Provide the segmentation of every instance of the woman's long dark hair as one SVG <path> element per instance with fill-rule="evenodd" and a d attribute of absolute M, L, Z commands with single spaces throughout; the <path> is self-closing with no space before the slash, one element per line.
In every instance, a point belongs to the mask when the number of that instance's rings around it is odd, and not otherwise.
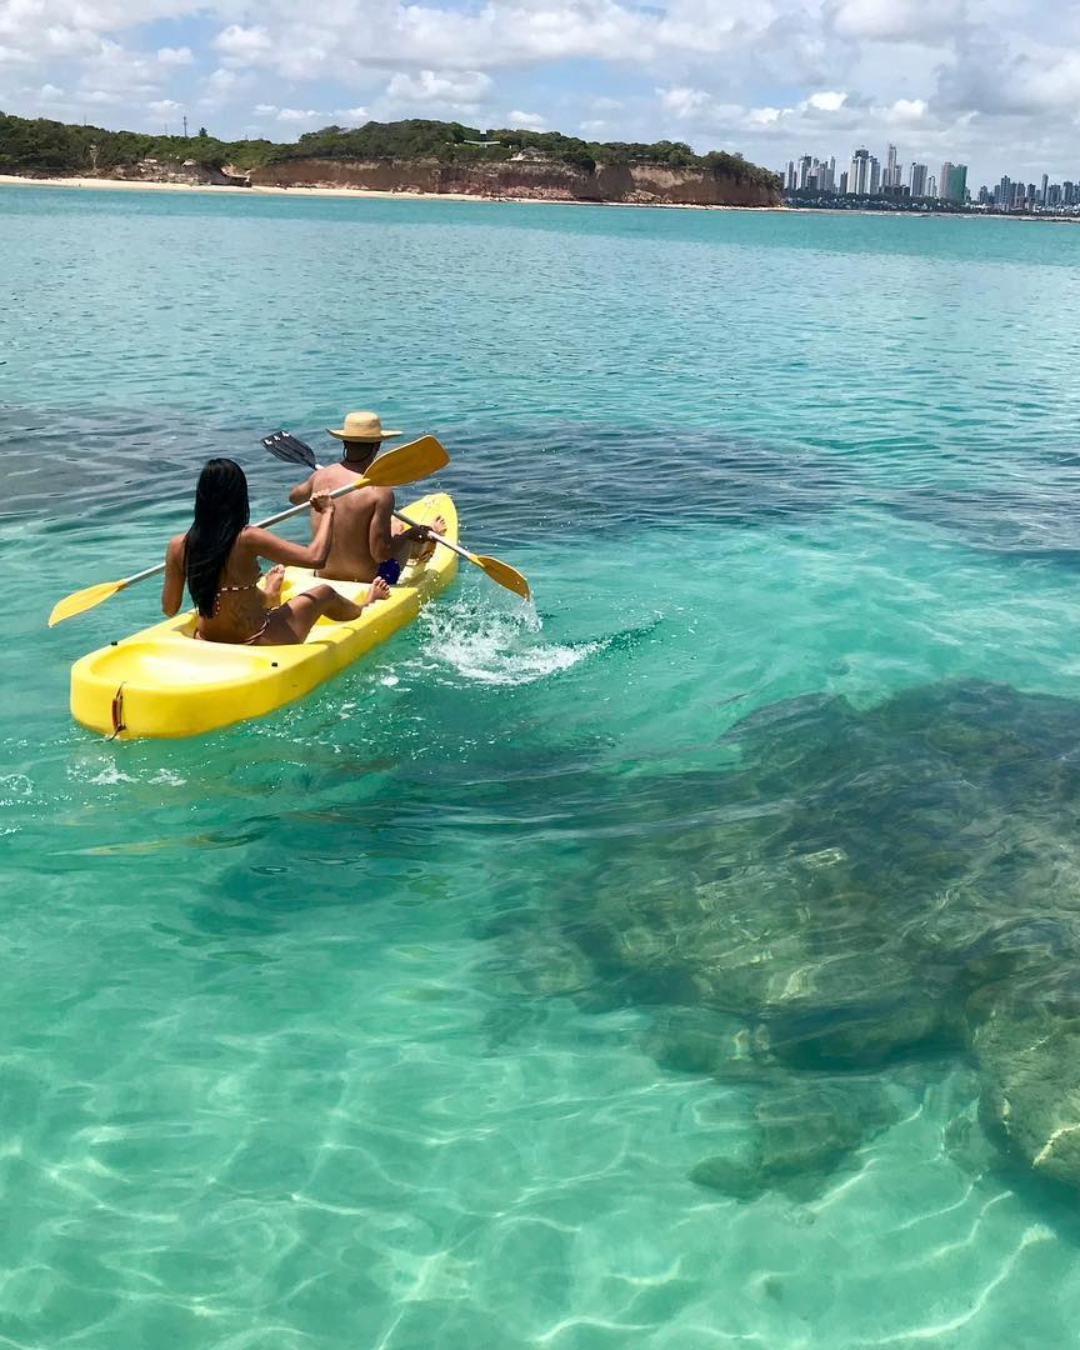
<path fill-rule="evenodd" d="M 221 575 L 239 534 L 249 522 L 249 504 L 247 480 L 241 467 L 230 459 L 216 458 L 208 461 L 202 470 L 196 489 L 194 520 L 185 537 L 185 566 L 188 589 L 202 617 L 213 617 Z"/>

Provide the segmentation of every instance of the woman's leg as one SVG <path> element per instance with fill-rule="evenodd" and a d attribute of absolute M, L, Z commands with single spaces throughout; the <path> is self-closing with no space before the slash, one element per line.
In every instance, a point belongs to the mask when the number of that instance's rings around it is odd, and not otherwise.
<path fill-rule="evenodd" d="M 358 605 L 342 596 L 329 585 L 317 586 L 296 596 L 270 613 L 266 629 L 261 637 L 259 645 L 291 645 L 304 642 L 317 620 L 324 616 L 336 622 L 344 622 L 358 618 L 368 605 L 389 595 L 389 586 L 379 577 L 371 584 L 364 602 Z"/>

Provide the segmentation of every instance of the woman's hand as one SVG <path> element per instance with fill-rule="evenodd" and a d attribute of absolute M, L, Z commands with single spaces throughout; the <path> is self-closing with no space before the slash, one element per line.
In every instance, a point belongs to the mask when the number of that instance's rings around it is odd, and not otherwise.
<path fill-rule="evenodd" d="M 335 507 L 335 499 L 331 496 L 329 492 L 323 491 L 313 494 L 310 498 L 310 505 L 315 512 L 319 514 L 326 512 L 333 514 Z"/>

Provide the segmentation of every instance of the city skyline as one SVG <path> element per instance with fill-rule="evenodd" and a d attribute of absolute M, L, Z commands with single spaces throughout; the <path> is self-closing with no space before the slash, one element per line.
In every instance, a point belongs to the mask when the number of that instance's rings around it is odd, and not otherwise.
<path fill-rule="evenodd" d="M 798 195 L 933 200 L 958 205 L 966 204 L 1001 210 L 1049 210 L 1080 205 L 1080 176 L 1054 183 L 1047 173 L 1016 178 L 1004 173 L 997 181 L 973 187 L 966 164 L 943 160 L 937 169 L 929 162 L 902 160 L 895 142 L 887 143 L 884 162 L 864 145 L 856 148 L 846 166 L 833 155 L 827 161 L 806 153 L 790 161 L 780 172 L 785 195 Z"/>

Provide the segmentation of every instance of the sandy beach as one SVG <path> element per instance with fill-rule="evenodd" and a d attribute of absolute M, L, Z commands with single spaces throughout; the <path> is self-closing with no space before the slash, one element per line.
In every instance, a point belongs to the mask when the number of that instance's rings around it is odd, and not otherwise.
<path fill-rule="evenodd" d="M 487 200 L 520 200 L 483 198 L 470 194 L 407 192 L 391 192 L 363 189 L 323 187 L 307 187 L 243 186 L 130 180 L 90 177 L 34 177 L 0 174 L 0 186 L 51 187 L 74 189 L 169 192 L 201 192 L 217 195 L 221 194 L 344 197 L 396 198 L 401 197 L 464 201 Z"/>
<path fill-rule="evenodd" d="M 359 188 L 319 187 L 242 186 L 148 181 L 85 177 L 34 177 L 0 174 L 0 186 L 49 187 L 71 189 L 230 194 L 249 196 L 272 196 L 395 199 L 537 205 L 593 206 L 706 211 L 785 211 L 791 209 L 784 206 L 749 206 L 656 202 L 598 202 L 572 199 L 501 196 L 494 197 L 467 193 L 434 193 L 419 191 L 385 191 Z"/>

